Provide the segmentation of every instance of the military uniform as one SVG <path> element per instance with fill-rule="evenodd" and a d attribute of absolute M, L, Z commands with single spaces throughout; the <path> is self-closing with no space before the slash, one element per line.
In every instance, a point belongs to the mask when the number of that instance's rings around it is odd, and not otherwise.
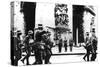
<path fill-rule="evenodd" d="M 97 37 L 96 36 L 92 36 L 90 40 L 91 40 L 92 52 L 91 61 L 95 61 L 97 53 L 96 54 L 97 46 Z"/>
<path fill-rule="evenodd" d="M 65 53 L 67 50 L 67 40 L 64 40 L 64 41 Z"/>
<path fill-rule="evenodd" d="M 25 42 L 25 47 L 26 55 L 21 61 L 24 63 L 25 58 L 27 62 L 26 64 L 29 65 L 29 58 L 31 54 L 31 46 L 29 42 L 31 38 L 32 40 L 32 36 L 28 35 L 25 37 L 24 44 Z"/>
<path fill-rule="evenodd" d="M 62 48 L 62 39 L 60 37 L 58 46 L 59 52 L 61 52 Z"/>
<path fill-rule="evenodd" d="M 73 39 L 69 40 L 70 51 L 72 52 L 73 46 L 73 40 L 71 40 Z"/>
<path fill-rule="evenodd" d="M 87 61 L 89 61 L 89 58 L 91 51 L 90 38 L 88 37 L 86 37 L 85 41 L 86 47 L 85 45 L 86 53 L 84 57 L 83 56 L 84 61 L 87 56 Z"/>
<path fill-rule="evenodd" d="M 32 64 L 42 64 L 43 63 L 42 60 L 42 55 L 44 48 L 44 44 L 40 41 L 42 41 L 42 35 L 47 32 L 44 32 L 46 31 L 40 30 L 36 32 L 35 37 L 35 42 L 33 47 L 34 49 L 35 58 L 35 62 Z"/>
<path fill-rule="evenodd" d="M 30 31 L 29 29 L 28 34 L 25 38 L 24 41 L 25 45 L 26 55 L 21 61 L 24 63 L 25 58 L 26 60 L 26 64 L 29 65 L 29 58 L 31 54 L 32 46 L 30 42 L 30 41 L 32 38 L 33 31 L 31 29 Z"/>
<path fill-rule="evenodd" d="M 51 48 L 53 47 L 53 41 L 52 43 L 50 39 L 47 35 L 46 37 L 48 38 L 43 39 L 43 40 L 45 44 L 45 55 L 46 53 L 45 58 L 45 64 L 49 64 L 51 62 L 49 61 L 52 54 Z"/>

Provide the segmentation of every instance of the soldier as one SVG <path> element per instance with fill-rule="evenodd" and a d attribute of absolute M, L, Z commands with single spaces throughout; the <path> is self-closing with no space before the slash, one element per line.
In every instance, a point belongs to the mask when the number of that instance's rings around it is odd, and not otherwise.
<path fill-rule="evenodd" d="M 67 40 L 65 36 L 64 42 L 65 52 L 67 51 Z"/>
<path fill-rule="evenodd" d="M 45 58 L 45 64 L 51 64 L 50 61 L 49 61 L 52 54 L 51 48 L 53 47 L 53 42 L 51 42 L 50 37 L 51 33 L 50 35 L 50 32 L 48 32 L 44 35 L 43 36 L 43 41 L 45 44 L 45 55 L 46 53 Z"/>
<path fill-rule="evenodd" d="M 44 54 L 42 54 L 44 50 L 44 43 L 40 42 L 36 42 L 36 44 L 35 42 L 33 47 L 34 49 L 35 61 L 33 64 L 33 65 L 38 64 L 42 64 L 43 62 L 42 63 L 43 55 Z"/>
<path fill-rule="evenodd" d="M 26 64 L 29 65 L 29 58 L 31 54 L 31 46 L 30 39 L 32 39 L 32 36 L 33 32 L 34 31 L 30 30 L 29 29 L 28 34 L 25 38 L 24 43 L 25 43 L 26 55 L 21 61 L 24 63 L 25 58 L 27 62 Z"/>
<path fill-rule="evenodd" d="M 89 32 L 86 33 L 85 45 L 86 43 L 85 50 L 86 48 L 86 53 L 84 57 L 82 58 L 86 61 L 85 57 L 86 58 L 87 56 L 87 61 L 89 61 L 89 58 L 91 50 L 90 40 L 89 36 Z"/>
<path fill-rule="evenodd" d="M 96 54 L 97 48 L 97 38 L 95 34 L 95 29 L 93 29 L 92 34 L 92 36 L 90 38 L 92 48 L 92 52 L 91 61 L 95 61 L 97 53 Z"/>
<path fill-rule="evenodd" d="M 18 64 L 18 62 L 21 58 L 21 41 L 20 37 L 22 33 L 20 32 L 22 31 L 18 31 L 17 30 L 16 35 L 14 38 L 14 61 L 11 62 L 14 62 L 14 66 L 17 66 Z"/>
<path fill-rule="evenodd" d="M 73 47 L 73 40 L 71 38 L 69 41 L 70 50 L 72 53 Z"/>
<path fill-rule="evenodd" d="M 43 28 L 41 24 L 39 24 L 38 27 L 38 29 L 35 35 L 35 40 L 33 48 L 34 48 L 35 60 L 36 61 L 32 64 L 42 64 L 43 63 L 42 60 L 42 54 L 41 53 L 43 52 L 44 48 L 44 43 L 42 43 L 42 35 L 47 32 L 43 31 Z"/>
<path fill-rule="evenodd" d="M 59 36 L 59 44 L 58 45 L 59 53 L 61 53 L 62 47 L 62 39 L 60 34 Z"/>

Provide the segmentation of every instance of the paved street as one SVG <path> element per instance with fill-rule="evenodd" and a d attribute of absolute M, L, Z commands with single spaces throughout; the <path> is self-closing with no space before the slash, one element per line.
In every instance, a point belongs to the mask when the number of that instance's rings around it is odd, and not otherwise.
<path fill-rule="evenodd" d="M 83 56 L 85 55 L 64 55 L 60 56 L 62 55 L 58 56 L 54 55 L 56 56 L 52 56 L 50 60 L 51 63 L 53 64 L 57 64 L 61 63 L 59 64 L 64 63 L 71 63 L 82 62 L 86 62 L 83 60 Z M 32 64 L 36 61 L 35 60 L 34 56 L 31 56 L 29 60 L 31 61 L 29 61 L 31 65 Z M 24 64 L 20 61 L 19 60 L 19 65 L 26 65 Z M 26 64 L 26 61 L 25 62 Z"/>
<path fill-rule="evenodd" d="M 52 48 L 52 50 L 53 54 L 67 54 L 80 53 L 85 53 L 86 52 L 84 48 L 85 47 L 73 47 L 73 49 L 71 53 L 70 51 L 70 47 L 68 46 L 67 48 L 67 52 L 65 52 L 65 48 L 63 46 L 62 48 L 62 52 L 60 53 L 58 51 L 58 47 L 56 46 Z"/>
<path fill-rule="evenodd" d="M 50 57 L 50 61 L 52 64 L 65 63 L 72 63 L 81 62 L 85 62 L 83 59 L 83 58 L 85 51 L 84 47 L 73 47 L 73 51 L 71 53 L 69 48 L 68 46 L 68 50 L 66 53 L 63 46 L 62 51 L 60 54 L 58 51 L 58 47 L 56 46 L 57 47 L 53 47 L 52 50 L 53 54 L 51 58 Z M 34 63 L 35 59 L 34 56 L 31 56 L 29 59 L 30 64 Z M 20 61 L 19 60 L 19 65 L 26 65 L 24 64 Z M 24 52 L 23 54 L 25 54 Z M 32 53 L 32 55 L 33 55 L 33 54 Z M 26 64 L 26 61 L 25 62 Z"/>

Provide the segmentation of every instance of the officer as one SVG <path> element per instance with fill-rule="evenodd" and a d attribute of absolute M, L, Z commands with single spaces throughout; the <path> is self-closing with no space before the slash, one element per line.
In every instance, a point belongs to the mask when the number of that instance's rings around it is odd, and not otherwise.
<path fill-rule="evenodd" d="M 31 54 L 31 46 L 30 39 L 32 39 L 32 36 L 33 32 L 34 31 L 30 30 L 29 29 L 28 34 L 25 38 L 24 43 L 25 43 L 26 55 L 21 61 L 24 63 L 25 58 L 26 60 L 26 64 L 29 65 L 29 58 Z"/>

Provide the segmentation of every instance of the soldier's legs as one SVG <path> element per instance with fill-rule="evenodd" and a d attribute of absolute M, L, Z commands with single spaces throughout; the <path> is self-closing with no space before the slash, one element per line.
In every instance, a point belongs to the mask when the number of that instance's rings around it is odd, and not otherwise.
<path fill-rule="evenodd" d="M 91 61 L 95 61 L 96 57 L 96 53 L 92 53 Z"/>
<path fill-rule="evenodd" d="M 35 62 L 32 64 L 37 64 L 38 60 L 38 56 L 37 51 L 34 52 L 35 56 Z"/>
<path fill-rule="evenodd" d="M 50 64 L 50 60 L 49 62 L 52 52 L 50 50 L 46 52 L 45 60 L 45 64 Z"/>
<path fill-rule="evenodd" d="M 65 51 L 67 51 L 67 46 L 65 46 Z"/>
<path fill-rule="evenodd" d="M 70 46 L 70 50 L 72 53 L 72 46 Z"/>
<path fill-rule="evenodd" d="M 58 44 L 58 50 L 60 53 L 60 46 Z"/>
<path fill-rule="evenodd" d="M 27 57 L 27 55 L 25 55 L 24 58 L 23 57 L 21 61 L 24 63 L 24 61 Z"/>
<path fill-rule="evenodd" d="M 26 58 L 26 65 L 29 65 L 29 54 Z"/>
<path fill-rule="evenodd" d="M 87 54 L 84 54 L 86 55 L 82 58 L 86 61 L 85 59 Z"/>
<path fill-rule="evenodd" d="M 27 63 L 25 64 L 29 65 L 29 58 L 31 54 L 31 52 L 29 51 L 27 51 L 27 55 L 21 60 L 24 64 L 24 60 L 26 59 Z"/>
<path fill-rule="evenodd" d="M 59 48 L 59 52 L 61 52 L 61 45 Z"/>
<path fill-rule="evenodd" d="M 38 64 L 42 64 L 42 53 L 39 49 L 37 52 L 37 57 L 36 57 Z"/>
<path fill-rule="evenodd" d="M 25 64 L 29 65 L 29 58 L 31 54 L 31 50 L 28 50 L 28 55 L 27 53 L 26 59 L 27 63 Z"/>
<path fill-rule="evenodd" d="M 62 46 L 59 45 L 58 48 L 59 48 L 59 52 L 61 52 Z"/>
<path fill-rule="evenodd" d="M 40 49 L 37 56 L 37 60 L 39 64 L 40 64 L 44 63 L 42 61 L 43 55 L 41 54 L 43 54 Z"/>
<path fill-rule="evenodd" d="M 42 61 L 41 54 L 40 50 L 36 50 L 38 51 L 35 51 L 35 63 L 34 61 L 33 65 L 36 64 L 42 64 Z"/>
<path fill-rule="evenodd" d="M 49 60 L 51 56 L 46 56 L 45 59 L 45 64 L 48 64 L 49 62 Z"/>
<path fill-rule="evenodd" d="M 82 58 L 86 61 L 87 60 L 85 60 L 87 55 L 87 51 L 86 49 L 86 53 L 84 57 Z"/>
<path fill-rule="evenodd" d="M 87 50 L 87 61 L 89 61 L 90 52 L 91 51 Z"/>
<path fill-rule="evenodd" d="M 24 60 L 27 59 L 28 55 L 27 55 L 21 60 L 24 64 Z"/>

